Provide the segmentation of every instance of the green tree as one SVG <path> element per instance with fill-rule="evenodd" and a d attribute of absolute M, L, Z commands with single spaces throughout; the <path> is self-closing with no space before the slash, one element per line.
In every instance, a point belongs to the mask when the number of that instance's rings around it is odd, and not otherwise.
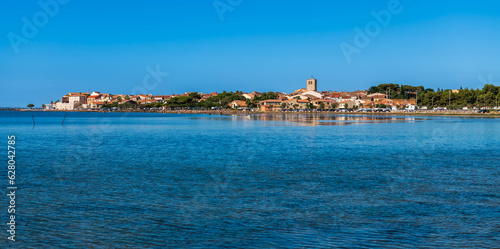
<path fill-rule="evenodd" d="M 247 99 L 245 100 L 248 108 L 256 108 L 257 106 L 257 104 L 251 100 L 249 99 Z"/>
<path fill-rule="evenodd" d="M 371 89 L 368 90 L 368 94 L 378 93 L 377 92 L 379 91 L 378 88 L 379 87 L 373 86 L 369 88 Z"/>
<path fill-rule="evenodd" d="M 118 102 L 122 102 L 122 97 L 120 96 L 118 96 L 117 99 Z"/>
<path fill-rule="evenodd" d="M 260 96 L 253 98 L 257 101 L 267 100 L 272 99 L 278 99 L 279 95 L 277 93 L 273 92 L 269 92 L 265 93 L 262 93 L 261 96 Z"/>
<path fill-rule="evenodd" d="M 245 101 L 247 99 L 241 95 L 232 92 L 228 92 L 224 91 L 224 92 L 215 96 L 212 96 L 206 100 L 214 103 L 218 103 L 218 107 L 228 108 L 229 107 L 228 104 L 233 101 L 237 100 L 241 100 Z M 257 101 L 254 101 L 255 104 L 257 104 Z"/>
<path fill-rule="evenodd" d="M 27 107 L 31 109 L 32 108 L 34 107 L 34 104 L 28 104 Z"/>
<path fill-rule="evenodd" d="M 201 99 L 203 97 L 197 92 L 191 92 L 190 94 L 189 92 L 189 97 L 190 97 L 197 100 Z"/>

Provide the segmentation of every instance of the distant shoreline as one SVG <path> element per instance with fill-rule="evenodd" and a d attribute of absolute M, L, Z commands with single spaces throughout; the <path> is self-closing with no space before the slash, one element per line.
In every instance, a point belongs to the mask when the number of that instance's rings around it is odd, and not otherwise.
<path fill-rule="evenodd" d="M 485 114 L 473 113 L 471 112 L 463 113 L 451 111 L 439 112 L 427 111 L 405 112 L 318 112 L 314 111 L 306 112 L 259 112 L 247 111 L 225 110 L 179 110 L 175 111 L 169 110 L 152 110 L 148 111 L 142 110 L 112 111 L 88 110 L 83 111 L 73 110 L 69 110 L 65 111 L 61 110 L 45 110 L 13 109 L 2 109 L 1 111 L 33 112 L 60 112 L 65 113 L 78 112 L 101 113 L 152 113 L 175 114 L 195 114 L 218 115 L 301 115 L 305 114 L 324 115 L 359 115 L 382 116 L 423 116 L 462 117 L 472 117 L 495 118 L 500 118 L 500 112 L 494 112 Z"/>

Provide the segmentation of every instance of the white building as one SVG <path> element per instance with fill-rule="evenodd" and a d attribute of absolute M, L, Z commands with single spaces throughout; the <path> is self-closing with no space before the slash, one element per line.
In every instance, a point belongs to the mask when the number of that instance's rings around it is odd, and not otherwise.
<path fill-rule="evenodd" d="M 68 102 L 73 104 L 78 105 L 86 104 L 87 102 L 87 96 L 85 95 L 70 95 L 68 98 Z"/>
<path fill-rule="evenodd" d="M 418 106 L 416 105 L 407 105 L 406 109 L 410 111 L 414 111 L 418 110 Z"/>
<path fill-rule="evenodd" d="M 55 105 L 55 109 L 58 110 L 74 110 L 79 107 L 83 105 L 87 104 L 87 95 L 81 94 L 75 94 L 71 93 L 62 97 L 61 102 L 56 103 Z"/>
<path fill-rule="evenodd" d="M 54 105 L 56 106 L 55 109 L 58 110 L 73 110 L 75 109 L 75 105 L 72 103 L 65 103 L 59 102 Z"/>
<path fill-rule="evenodd" d="M 45 110 L 55 110 L 56 108 L 56 104 L 46 104 L 45 106 Z"/>

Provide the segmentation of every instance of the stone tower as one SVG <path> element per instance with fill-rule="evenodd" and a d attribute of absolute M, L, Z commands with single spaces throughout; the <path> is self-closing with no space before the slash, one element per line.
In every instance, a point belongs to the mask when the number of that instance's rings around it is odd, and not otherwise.
<path fill-rule="evenodd" d="M 307 82 L 307 91 L 317 91 L 317 79 L 314 79 L 311 75 L 311 79 L 308 79 Z"/>

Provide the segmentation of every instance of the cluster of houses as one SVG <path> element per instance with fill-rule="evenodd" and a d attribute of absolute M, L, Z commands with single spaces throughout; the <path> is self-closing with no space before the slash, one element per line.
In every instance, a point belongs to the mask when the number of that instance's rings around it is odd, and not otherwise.
<path fill-rule="evenodd" d="M 380 93 L 368 94 L 367 91 L 343 92 L 311 92 L 307 91 L 300 94 L 301 89 L 300 89 L 294 93 L 282 96 L 278 99 L 259 101 L 259 107 L 260 111 L 279 111 L 285 109 L 301 110 L 306 109 L 351 109 L 374 108 L 382 106 L 386 108 L 415 110 L 417 108 L 416 103 L 416 99 L 411 99 L 407 100 L 401 99 L 391 99 L 385 94 Z M 240 102 L 231 107 L 239 107 L 245 104 Z"/>
<path fill-rule="evenodd" d="M 103 107 L 103 105 L 116 103 L 121 104 L 129 103 L 134 104 L 138 104 L 165 103 L 173 97 L 186 96 L 190 93 L 178 95 L 155 95 L 149 94 L 131 95 L 119 94 L 115 95 L 107 93 L 93 92 L 72 92 L 63 96 L 60 101 L 53 102 L 45 105 L 45 109 L 52 110 L 76 110 L 95 109 L 99 109 Z M 211 97 L 217 95 L 216 91 L 215 93 L 205 94 L 201 94 L 203 101 Z"/>
<path fill-rule="evenodd" d="M 394 110 L 397 109 L 417 110 L 416 99 L 390 99 L 388 95 L 381 93 L 368 94 L 367 90 L 363 91 L 345 92 L 329 91 L 317 92 L 317 80 L 313 78 L 307 80 L 307 87 L 299 89 L 294 92 L 289 94 L 283 93 L 277 93 L 279 99 L 271 99 L 260 101 L 258 104 L 259 111 L 280 111 L 284 109 L 289 110 L 322 109 L 352 109 L 373 108 L 383 106 Z M 230 103 L 230 107 L 234 109 L 247 109 L 247 102 L 238 100 Z M 250 100 L 261 94 L 257 92 L 249 94 L 243 94 L 244 97 Z"/>
<path fill-rule="evenodd" d="M 257 109 L 264 112 L 271 111 L 280 111 L 284 109 L 304 110 L 307 109 L 351 109 L 372 108 L 380 106 L 384 106 L 394 109 L 416 109 L 416 99 L 405 100 L 399 99 L 391 99 L 386 94 L 378 93 L 368 94 L 368 90 L 362 91 L 347 92 L 327 91 L 319 92 L 317 89 L 317 79 L 312 78 L 307 80 L 306 88 L 299 89 L 290 94 L 276 92 L 278 98 L 265 100 L 258 102 Z M 73 92 L 62 97 L 60 101 L 46 105 L 45 109 L 64 110 L 98 109 L 107 104 L 117 103 L 122 104 L 129 102 L 135 104 L 166 103 L 170 98 L 189 95 L 189 93 L 178 95 L 154 95 L 150 94 L 132 95 L 126 95 L 122 94 L 114 95 L 108 93 L 92 92 Z M 230 103 L 229 106 L 234 109 L 248 110 L 247 101 L 237 100 Z M 242 96 L 250 101 L 263 95 L 257 91 L 250 93 L 243 93 Z M 213 96 L 217 96 L 217 92 L 202 94 L 199 101 L 203 101 Z"/>

